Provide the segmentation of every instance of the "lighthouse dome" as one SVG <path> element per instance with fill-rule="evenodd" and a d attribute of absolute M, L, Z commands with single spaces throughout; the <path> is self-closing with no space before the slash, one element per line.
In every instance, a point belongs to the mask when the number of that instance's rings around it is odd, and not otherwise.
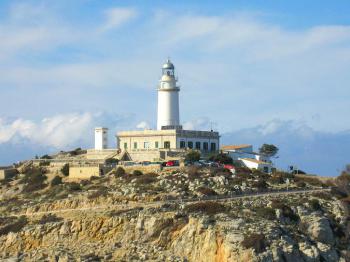
<path fill-rule="evenodd" d="M 163 64 L 162 69 L 174 69 L 174 66 L 168 58 L 165 64 Z"/>

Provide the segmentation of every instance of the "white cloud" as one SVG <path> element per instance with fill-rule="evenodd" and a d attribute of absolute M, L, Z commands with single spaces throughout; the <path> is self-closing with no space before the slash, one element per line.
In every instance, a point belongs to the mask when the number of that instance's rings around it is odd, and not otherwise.
<path fill-rule="evenodd" d="M 130 20 L 136 18 L 137 14 L 136 10 L 132 8 L 111 8 L 105 11 L 106 16 L 106 20 L 104 24 L 100 30 L 105 31 L 113 29 L 118 27 Z"/>
<path fill-rule="evenodd" d="M 141 129 L 150 129 L 150 125 L 145 121 L 141 121 L 141 122 L 137 124 L 136 128 Z"/>
<path fill-rule="evenodd" d="M 58 115 L 51 117 L 42 119 L 40 122 L 36 122 L 19 118 L 9 123 L 5 123 L 4 121 L 0 121 L 0 143 L 8 142 L 15 137 L 20 137 L 41 145 L 49 146 L 57 148 L 65 148 L 70 145 L 75 143 L 80 140 L 82 140 L 87 133 L 91 133 L 95 116 L 90 113 L 85 113 L 81 114 L 75 113 L 71 113 L 73 114 Z"/>
<path fill-rule="evenodd" d="M 201 117 L 203 118 L 198 118 L 193 120 L 187 121 L 184 123 L 183 124 L 183 129 L 188 130 L 210 130 L 212 127 L 214 131 L 216 128 L 216 123 L 211 121 L 207 118 L 205 117 Z"/>

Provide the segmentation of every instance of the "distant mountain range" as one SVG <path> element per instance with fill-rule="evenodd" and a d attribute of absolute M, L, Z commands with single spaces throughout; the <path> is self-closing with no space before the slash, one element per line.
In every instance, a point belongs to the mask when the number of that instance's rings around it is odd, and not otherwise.
<path fill-rule="evenodd" d="M 285 169 L 290 165 L 295 165 L 300 169 L 312 174 L 316 174 L 324 176 L 337 176 L 346 165 L 350 163 L 349 149 L 350 147 L 350 130 L 336 133 L 329 133 L 316 131 L 304 124 L 293 121 L 287 121 L 275 120 L 263 125 L 244 129 L 233 132 L 222 134 L 221 144 L 243 144 L 247 143 L 253 145 L 256 152 L 263 143 L 273 144 L 279 147 L 278 157 L 274 161 L 278 167 Z"/>

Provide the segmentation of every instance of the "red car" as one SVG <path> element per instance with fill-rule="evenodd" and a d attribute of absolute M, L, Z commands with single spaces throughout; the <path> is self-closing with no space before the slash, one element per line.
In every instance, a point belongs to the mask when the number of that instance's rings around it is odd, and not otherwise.
<path fill-rule="evenodd" d="M 170 167 L 179 166 L 179 161 L 177 160 L 170 160 L 166 162 L 165 165 L 166 167 Z"/>
<path fill-rule="evenodd" d="M 229 170 L 230 170 L 230 171 L 233 175 L 235 172 L 235 167 L 234 166 L 229 164 L 225 164 L 224 167 L 225 168 Z"/>

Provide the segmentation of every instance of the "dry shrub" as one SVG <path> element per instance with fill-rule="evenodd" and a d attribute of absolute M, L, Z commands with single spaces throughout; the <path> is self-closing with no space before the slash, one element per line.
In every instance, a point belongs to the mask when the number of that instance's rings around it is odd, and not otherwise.
<path fill-rule="evenodd" d="M 24 216 L 20 216 L 19 218 L 11 219 L 6 222 L 10 222 L 7 225 L 0 227 L 0 235 L 4 235 L 9 233 L 10 232 L 16 233 L 20 231 L 24 226 L 28 224 L 28 221 L 26 217 Z M 1 224 L 3 224 L 2 222 Z"/>
<path fill-rule="evenodd" d="M 237 175 L 241 175 L 245 176 L 244 175 L 246 176 L 251 174 L 252 172 L 249 168 L 245 167 L 237 167 L 235 168 L 236 174 Z"/>
<path fill-rule="evenodd" d="M 199 212 L 204 213 L 210 215 L 214 215 L 218 213 L 222 213 L 226 211 L 227 210 L 226 206 L 217 202 L 207 201 L 209 202 L 200 202 L 194 203 L 187 205 L 184 209 L 184 211 L 191 213 Z"/>
<path fill-rule="evenodd" d="M 320 186 L 324 185 L 321 180 L 318 179 L 318 178 L 305 175 L 295 175 L 294 181 L 297 183 L 299 182 L 303 182 L 310 185 L 315 186 Z"/>
<path fill-rule="evenodd" d="M 117 177 L 124 175 L 126 173 L 124 168 L 120 167 L 118 167 L 114 172 L 113 170 L 113 174 Z"/>
<path fill-rule="evenodd" d="M 156 181 L 157 181 L 156 175 L 152 173 L 148 173 L 150 174 L 145 174 L 138 177 L 137 176 L 136 183 L 137 184 L 150 184 Z"/>
<path fill-rule="evenodd" d="M 269 207 L 259 207 L 257 208 L 256 209 L 256 214 L 260 217 L 262 217 L 269 220 L 272 220 L 276 219 L 276 214 L 274 209 Z"/>
<path fill-rule="evenodd" d="M 258 181 L 254 182 L 252 186 L 255 188 L 256 188 L 260 191 L 263 191 L 268 188 L 268 184 L 264 181 L 266 180 L 260 179 Z"/>
<path fill-rule="evenodd" d="M 43 189 L 47 186 L 44 182 L 47 178 L 44 174 L 44 169 L 40 168 L 32 167 L 27 170 L 27 172 L 23 178 L 21 179 L 20 183 L 24 183 L 25 185 L 23 188 L 23 192 L 28 193 Z"/>
<path fill-rule="evenodd" d="M 313 196 L 320 199 L 328 200 L 332 200 L 332 197 L 330 193 L 328 192 L 315 192 L 311 195 Z"/>
<path fill-rule="evenodd" d="M 213 196 L 218 194 L 212 189 L 207 187 L 206 187 L 200 187 L 196 190 L 200 193 L 206 196 Z"/>
<path fill-rule="evenodd" d="M 88 195 L 88 199 L 93 199 L 103 196 L 101 197 L 106 197 L 108 194 L 108 188 L 104 186 L 100 186 L 102 187 L 97 187 L 97 190 L 92 192 Z"/>
<path fill-rule="evenodd" d="M 293 212 L 293 210 L 288 206 L 280 201 L 276 200 L 274 200 L 273 202 L 272 200 L 271 208 L 274 209 L 280 209 L 282 211 L 282 215 L 287 218 L 288 218 L 292 221 L 296 222 L 299 221 L 299 216 Z"/>
<path fill-rule="evenodd" d="M 38 222 L 38 223 L 43 225 L 43 224 L 55 222 L 59 222 L 63 220 L 63 219 L 58 217 L 54 214 L 47 214 L 46 216 L 46 214 L 41 217 L 41 218 Z"/>
<path fill-rule="evenodd" d="M 275 174 L 271 176 L 268 180 L 270 183 L 275 184 L 283 184 L 284 182 L 284 180 L 282 176 L 278 175 L 275 175 Z"/>
<path fill-rule="evenodd" d="M 264 251 L 265 251 L 267 245 L 266 244 L 266 239 L 264 234 L 260 234 L 254 233 L 253 234 L 244 236 L 244 239 L 241 244 L 242 244 L 243 247 L 247 249 L 251 248 L 255 250 L 255 252 L 260 253 Z"/>
<path fill-rule="evenodd" d="M 200 177 L 200 173 L 199 170 L 200 168 L 196 166 L 192 166 L 188 167 L 187 171 L 189 179 L 195 179 Z"/>

